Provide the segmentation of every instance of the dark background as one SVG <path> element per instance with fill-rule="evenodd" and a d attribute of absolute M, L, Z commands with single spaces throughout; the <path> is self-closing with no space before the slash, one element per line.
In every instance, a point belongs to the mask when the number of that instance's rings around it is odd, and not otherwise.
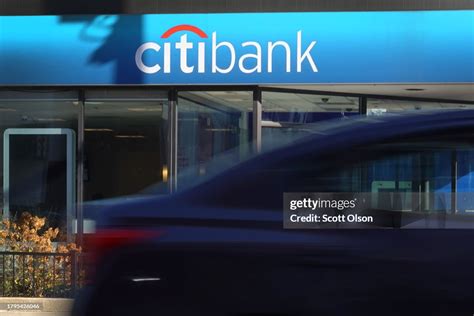
<path fill-rule="evenodd" d="M 0 0 L 0 15 L 53 15 L 76 14 L 132 14 L 155 13 L 240 12 L 263 12 L 320 11 L 371 11 L 422 10 L 451 10 L 474 9 L 474 0 L 256 0 L 133 0 L 12 0 Z"/>

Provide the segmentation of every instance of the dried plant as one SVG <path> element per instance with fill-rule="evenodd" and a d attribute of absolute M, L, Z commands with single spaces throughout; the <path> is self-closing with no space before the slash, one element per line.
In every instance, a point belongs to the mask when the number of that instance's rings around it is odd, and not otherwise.
<path fill-rule="evenodd" d="M 57 243 L 56 241 L 60 232 L 59 228 L 46 227 L 46 219 L 36 216 L 24 211 L 17 220 L 13 221 L 7 219 L 3 220 L 0 230 L 0 245 L 3 249 L 4 253 L 0 260 L 0 290 L 4 296 L 19 296 L 36 297 L 67 296 L 76 280 L 72 280 L 72 273 L 76 266 L 74 260 L 81 251 L 74 243 Z M 82 277 L 83 273 L 78 273 L 77 278 Z"/>

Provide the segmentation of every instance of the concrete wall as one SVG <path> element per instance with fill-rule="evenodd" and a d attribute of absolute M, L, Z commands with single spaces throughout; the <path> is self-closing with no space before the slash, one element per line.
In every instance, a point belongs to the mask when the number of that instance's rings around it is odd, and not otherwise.
<path fill-rule="evenodd" d="M 58 15 L 65 14 L 104 14 L 127 13 L 131 14 L 152 13 L 187 13 L 210 12 L 269 12 L 302 11 L 368 11 L 401 10 L 449 10 L 474 9 L 474 0 L 76 0 L 0 0 L 0 15 L 27 15 L 50 14 Z"/>

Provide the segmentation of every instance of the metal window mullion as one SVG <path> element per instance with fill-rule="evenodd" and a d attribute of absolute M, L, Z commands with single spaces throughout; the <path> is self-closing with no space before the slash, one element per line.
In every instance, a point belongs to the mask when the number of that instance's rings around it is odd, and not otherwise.
<path fill-rule="evenodd" d="M 177 188 L 177 180 L 178 144 L 178 110 L 177 91 L 173 89 L 169 91 L 168 125 L 168 159 L 169 185 L 169 189 L 170 193 L 176 192 Z"/>
<path fill-rule="evenodd" d="M 262 90 L 258 88 L 253 91 L 253 120 L 252 124 L 253 128 L 253 133 L 254 151 L 258 153 L 261 151 L 262 143 Z"/>
<path fill-rule="evenodd" d="M 359 97 L 359 114 L 362 115 L 367 115 L 367 110 L 368 112 L 367 105 L 367 97 Z"/>
<path fill-rule="evenodd" d="M 451 213 L 454 214 L 457 212 L 457 188 L 458 168 L 458 164 L 457 151 L 453 150 L 451 154 Z"/>
<path fill-rule="evenodd" d="M 82 89 L 79 93 L 78 123 L 77 148 L 77 166 L 76 173 L 77 171 L 76 184 L 76 241 L 78 246 L 82 246 L 83 242 L 84 226 L 83 207 L 84 193 L 84 140 L 85 116 L 85 93 Z"/>
<path fill-rule="evenodd" d="M 9 135 L 6 131 L 4 134 L 4 141 L 3 148 L 4 152 L 3 163 L 3 211 L 2 215 L 3 219 L 9 219 L 10 217 L 9 203 L 10 181 L 9 177 L 10 159 L 10 155 L 9 151 L 10 145 L 9 146 L 10 139 Z"/>

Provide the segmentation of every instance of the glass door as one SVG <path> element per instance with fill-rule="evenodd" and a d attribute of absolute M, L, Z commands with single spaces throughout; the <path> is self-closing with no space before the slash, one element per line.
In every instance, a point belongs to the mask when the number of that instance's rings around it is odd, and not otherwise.
<path fill-rule="evenodd" d="M 75 132 L 70 129 L 38 128 L 22 129 L 14 128 L 5 130 L 3 146 L 4 160 L 3 196 L 4 200 L 3 207 L 4 218 L 17 218 L 26 211 L 38 216 L 47 218 L 49 227 L 66 227 L 67 237 L 71 240 L 71 224 L 74 216 L 75 204 Z"/>

